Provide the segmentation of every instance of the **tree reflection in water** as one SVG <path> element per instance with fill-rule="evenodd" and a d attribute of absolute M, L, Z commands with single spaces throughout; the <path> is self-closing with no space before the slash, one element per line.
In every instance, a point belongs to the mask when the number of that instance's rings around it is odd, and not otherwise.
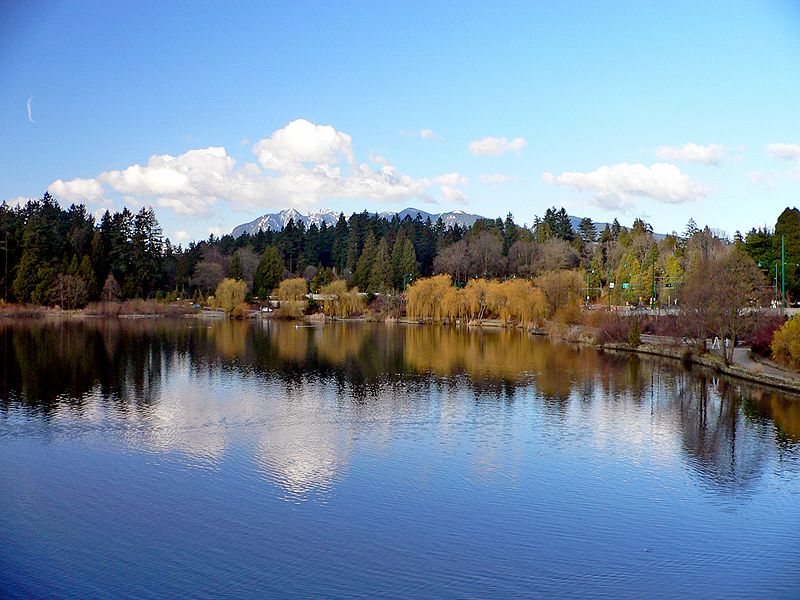
<path fill-rule="evenodd" d="M 156 450 L 177 450 L 203 461 L 219 461 L 230 444 L 231 424 L 261 423 L 254 445 L 256 466 L 290 493 L 300 495 L 316 488 L 329 488 L 348 459 L 357 422 L 377 422 L 390 429 L 395 419 L 437 419 L 442 436 L 466 414 L 451 392 L 468 390 L 487 412 L 517 403 L 536 403 L 551 426 L 591 420 L 605 425 L 597 428 L 596 443 L 642 443 L 642 423 L 633 423 L 631 411 L 650 411 L 650 435 L 680 450 L 694 473 L 718 493 L 743 493 L 760 479 L 767 457 L 800 444 L 800 400 L 663 359 L 601 353 L 587 347 L 550 343 L 518 331 L 358 323 L 301 327 L 279 322 L 223 322 L 150 320 L 8 321 L 0 324 L 0 345 L 4 357 L 0 379 L 0 411 L 8 417 L 13 412 L 47 418 L 63 412 L 78 420 L 103 407 L 112 407 L 118 418 L 143 425 L 131 438 Z M 221 378 L 237 383 L 230 388 L 247 399 L 228 403 L 205 397 L 203 383 Z M 320 389 L 335 390 L 335 416 L 316 420 L 330 397 L 320 395 Z M 490 412 L 498 418 L 485 424 L 487 435 L 502 435 L 503 414 Z M 491 450 L 479 457 L 480 468 L 490 471 L 498 466 Z M 178 381 L 187 392 L 179 401 L 163 392 Z M 430 407 L 412 404 L 420 394 L 432 399 Z"/>

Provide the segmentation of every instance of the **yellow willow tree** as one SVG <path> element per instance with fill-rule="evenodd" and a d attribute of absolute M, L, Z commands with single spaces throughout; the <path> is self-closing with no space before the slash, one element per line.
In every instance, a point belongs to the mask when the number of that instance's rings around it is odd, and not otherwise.
<path fill-rule="evenodd" d="M 348 317 L 355 314 L 362 312 L 364 307 L 364 298 L 360 295 L 357 286 L 348 291 L 345 280 L 336 280 L 327 285 L 322 287 L 319 292 L 323 297 L 323 312 L 328 316 Z"/>
<path fill-rule="evenodd" d="M 227 317 L 236 316 L 241 316 L 242 309 L 240 305 L 244 302 L 246 291 L 246 285 L 244 281 L 227 278 L 220 282 L 216 289 L 215 296 L 215 302 L 216 306 L 224 310 Z M 246 314 L 246 308 L 243 313 Z"/>
<path fill-rule="evenodd" d="M 469 310 L 466 295 L 462 289 L 451 286 L 447 290 L 441 299 L 442 311 L 443 316 L 451 320 L 464 319 L 468 318 Z"/>
<path fill-rule="evenodd" d="M 419 279 L 406 290 L 407 313 L 410 318 L 440 320 L 444 317 L 442 300 L 451 286 L 451 279 L 449 275 L 439 275 L 431 277 Z"/>
<path fill-rule="evenodd" d="M 548 312 L 548 316 L 554 314 L 557 309 L 580 299 L 582 294 L 583 280 L 580 272 L 562 270 L 560 271 L 549 271 L 538 277 L 535 281 L 536 286 L 541 290 L 547 303 Z"/>
<path fill-rule="evenodd" d="M 275 295 L 281 304 L 280 310 L 283 316 L 292 317 L 300 317 L 303 313 L 306 306 L 306 295 L 308 292 L 308 286 L 305 278 L 292 278 L 281 281 L 275 293 Z"/>
<path fill-rule="evenodd" d="M 485 279 L 474 279 L 469 282 L 464 290 L 470 318 L 480 320 L 484 318 L 488 307 L 487 305 L 488 283 Z"/>
<path fill-rule="evenodd" d="M 513 279 L 503 283 L 505 304 L 504 305 L 504 312 L 500 317 L 506 321 L 510 319 L 516 319 L 523 325 L 532 324 L 538 326 L 542 325 L 547 316 L 548 308 L 546 299 L 542 291 L 534 287 L 527 280 Z"/>
<path fill-rule="evenodd" d="M 513 316 L 509 313 L 507 305 L 508 298 L 507 295 L 507 289 L 502 282 L 496 281 L 488 281 L 486 284 L 486 303 L 488 312 L 497 315 L 506 324 Z"/>

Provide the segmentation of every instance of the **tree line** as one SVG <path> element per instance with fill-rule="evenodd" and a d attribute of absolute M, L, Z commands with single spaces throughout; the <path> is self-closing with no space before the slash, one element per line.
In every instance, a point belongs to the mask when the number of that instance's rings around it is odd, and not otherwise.
<path fill-rule="evenodd" d="M 761 268 L 764 289 L 771 289 L 780 265 L 781 239 L 785 254 L 785 286 L 790 299 L 800 298 L 800 210 L 786 208 L 773 228 L 754 228 L 744 236 L 737 232 L 732 240 L 719 231 L 698 227 L 691 219 L 684 232 L 657 236 L 649 224 L 638 218 L 629 229 L 616 220 L 601 230 L 589 219 L 583 219 L 574 230 L 565 209 L 548 208 L 530 229 L 516 224 L 511 213 L 504 219 L 481 219 L 468 228 L 409 217 L 386 219 L 366 211 L 346 217 L 342 213 L 333 226 L 289 222 L 282 231 L 261 231 L 236 237 L 228 235 L 177 246 L 165 238 L 153 209 L 107 211 L 97 220 L 79 203 L 64 209 L 48 192 L 41 198 L 17 207 L 0 204 L 0 249 L 4 250 L 2 278 L 3 300 L 11 302 L 78 307 L 92 301 L 137 298 L 201 298 L 213 293 L 225 278 L 244 281 L 247 295 L 264 298 L 277 290 L 283 280 L 303 277 L 313 293 L 340 280 L 347 287 L 370 293 L 401 291 L 420 278 L 446 274 L 453 287 L 461 290 L 474 280 L 537 279 L 550 272 L 567 270 L 579 273 L 583 295 L 595 301 L 602 296 L 614 304 L 658 302 L 663 305 L 679 302 L 689 272 L 700 262 L 709 260 L 722 249 L 736 245 Z"/>

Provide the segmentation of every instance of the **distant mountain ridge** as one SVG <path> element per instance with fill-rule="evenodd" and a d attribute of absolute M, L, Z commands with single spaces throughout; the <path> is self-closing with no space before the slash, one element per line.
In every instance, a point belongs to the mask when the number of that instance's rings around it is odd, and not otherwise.
<path fill-rule="evenodd" d="M 231 232 L 235 238 L 247 233 L 252 235 L 262 230 L 281 231 L 292 218 L 295 223 L 302 222 L 307 227 L 314 223 L 319 227 L 324 222 L 328 227 L 336 224 L 340 213 L 327 209 L 323 209 L 311 212 L 305 215 L 294 209 L 287 209 L 274 213 L 268 213 L 249 222 L 236 226 Z M 431 213 L 410 207 L 398 212 L 387 212 L 375 213 L 382 218 L 390 221 L 396 214 L 401 220 L 408 216 L 415 220 L 418 214 L 424 222 L 429 217 L 434 224 L 440 217 L 447 227 L 452 227 L 457 224 L 461 227 L 469 227 L 477 221 L 486 217 L 457 210 L 440 213 Z"/>
<path fill-rule="evenodd" d="M 324 223 L 330 227 L 335 225 L 341 212 L 325 209 L 310 212 L 306 216 L 295 209 L 285 209 L 275 213 L 268 213 L 249 222 L 236 226 L 232 231 L 233 237 L 238 237 L 246 233 L 251 235 L 263 230 L 281 231 L 292 218 L 296 224 L 301 222 L 307 227 L 314 223 L 319 227 Z M 489 218 L 480 215 L 467 213 L 460 210 L 456 210 L 439 213 L 431 213 L 410 207 L 397 212 L 388 212 L 374 213 L 387 220 L 391 220 L 395 215 L 401 220 L 408 216 L 415 220 L 418 214 L 423 221 L 430 219 L 433 224 L 440 218 L 448 228 L 457 225 L 466 228 L 471 227 L 477 220 Z M 581 217 L 569 216 L 573 230 L 577 233 Z M 594 222 L 598 236 L 609 223 L 600 222 Z M 656 240 L 664 238 L 664 234 L 653 233 Z"/>

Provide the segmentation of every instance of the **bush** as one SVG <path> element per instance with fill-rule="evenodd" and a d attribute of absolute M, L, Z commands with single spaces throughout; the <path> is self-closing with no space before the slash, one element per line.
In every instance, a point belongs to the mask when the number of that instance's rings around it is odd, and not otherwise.
<path fill-rule="evenodd" d="M 775 333 L 771 345 L 773 358 L 777 361 L 793 369 L 800 369 L 800 317 L 795 316 L 784 323 Z"/>
<path fill-rule="evenodd" d="M 596 328 L 595 341 L 599 343 L 625 343 L 633 347 L 639 346 L 641 342 L 640 336 L 641 330 L 641 325 L 639 319 L 633 316 L 621 316 L 614 313 L 603 311 L 597 311 L 592 316 L 587 319 L 592 327 Z"/>
<path fill-rule="evenodd" d="M 580 301 L 576 299 L 564 305 L 557 308 L 552 320 L 559 324 L 577 324 L 581 322 L 581 314 Z"/>
<path fill-rule="evenodd" d="M 134 299 L 121 302 L 113 302 L 109 301 L 90 303 L 84 310 L 85 314 L 95 316 L 114 317 L 140 315 L 150 315 L 177 316 L 192 312 L 188 304 L 168 304 L 159 302 L 154 300 Z"/>
<path fill-rule="evenodd" d="M 786 318 L 781 315 L 772 315 L 759 320 L 748 340 L 751 348 L 751 351 L 761 356 L 767 357 L 771 356 L 772 352 L 771 345 L 776 331 L 786 322 Z"/>
<path fill-rule="evenodd" d="M 631 347 L 636 348 L 641 344 L 640 333 L 640 326 L 638 318 L 631 318 L 631 322 L 628 337 L 628 343 Z"/>

